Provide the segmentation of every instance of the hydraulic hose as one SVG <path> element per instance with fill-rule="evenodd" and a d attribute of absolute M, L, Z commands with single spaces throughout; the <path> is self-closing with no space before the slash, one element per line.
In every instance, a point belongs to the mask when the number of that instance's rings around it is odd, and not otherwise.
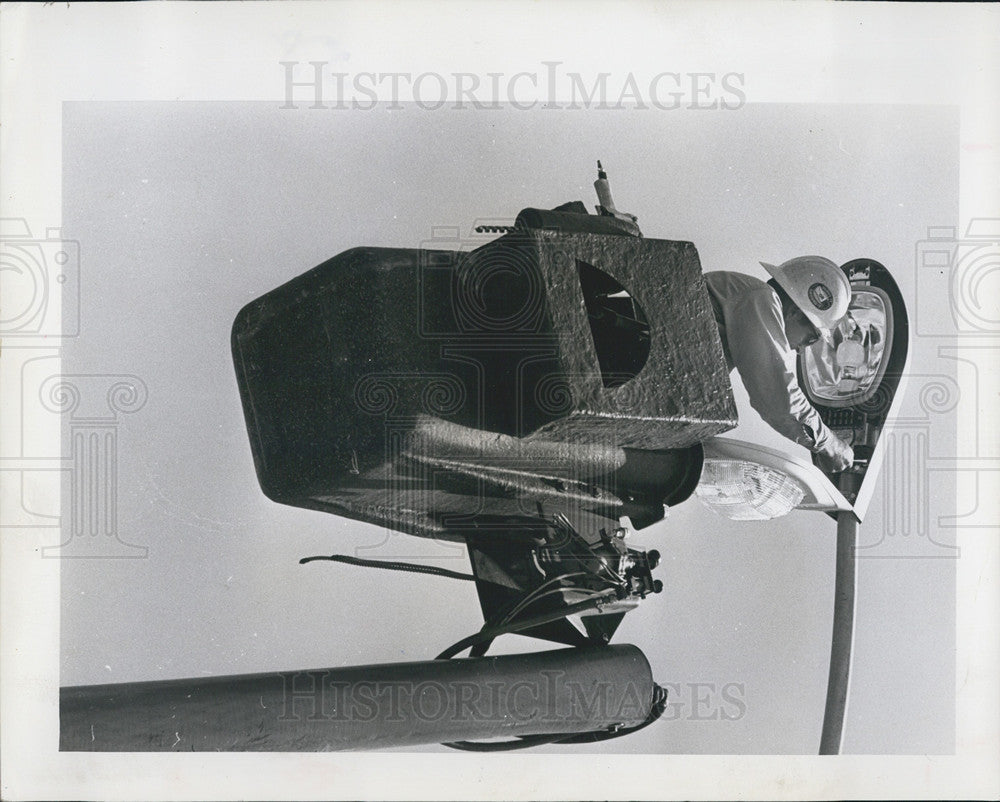
<path fill-rule="evenodd" d="M 440 660 L 449 659 L 464 650 L 486 640 L 493 640 L 501 635 L 528 629 L 588 610 L 597 608 L 606 603 L 615 601 L 618 594 L 614 591 L 609 591 L 594 598 L 582 601 L 557 610 L 524 619 L 512 621 L 501 625 L 491 626 L 485 626 L 480 631 L 457 642 L 439 654 L 435 659 Z"/>

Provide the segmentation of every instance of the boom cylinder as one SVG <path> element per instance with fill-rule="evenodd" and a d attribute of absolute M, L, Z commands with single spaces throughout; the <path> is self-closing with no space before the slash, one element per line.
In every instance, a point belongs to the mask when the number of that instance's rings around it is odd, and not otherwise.
<path fill-rule="evenodd" d="M 548 734 L 572 734 L 635 726 L 646 720 L 652 706 L 654 686 L 648 661 L 638 648 L 629 644 L 567 649 L 518 655 L 375 665 L 331 669 L 61 688 L 61 751 L 329 751 L 364 750 L 452 741 Z"/>

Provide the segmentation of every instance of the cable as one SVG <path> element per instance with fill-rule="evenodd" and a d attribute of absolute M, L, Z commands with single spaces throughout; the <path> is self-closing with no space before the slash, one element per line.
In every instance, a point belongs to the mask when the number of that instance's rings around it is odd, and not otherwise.
<path fill-rule="evenodd" d="M 542 599 L 566 591 L 574 591 L 580 593 L 584 593 L 585 599 L 591 599 L 601 595 L 603 591 L 596 590 L 586 591 L 570 587 L 560 587 L 551 589 L 519 604 L 516 612 L 518 613 L 530 607 Z M 515 618 L 515 612 L 513 611 L 500 623 L 504 623 Z"/>
<path fill-rule="evenodd" d="M 617 599 L 617 594 L 612 590 L 595 598 L 582 601 L 553 612 L 545 613 L 533 617 L 496 626 L 485 625 L 480 631 L 459 641 L 438 655 L 435 659 L 439 660 L 448 659 L 470 647 L 486 639 L 492 640 L 501 635 L 519 631 L 554 621 L 585 610 L 599 607 L 604 600 L 610 602 Z"/>
<path fill-rule="evenodd" d="M 505 624 L 521 612 L 543 598 L 566 591 L 580 590 L 569 587 L 557 587 L 541 593 L 537 593 L 538 589 L 531 596 L 524 599 L 500 621 L 500 625 Z M 469 657 L 483 657 L 491 646 L 496 636 L 477 642 L 470 647 Z M 585 595 L 587 600 L 601 595 L 601 591 L 591 591 Z"/>
<path fill-rule="evenodd" d="M 547 744 L 560 742 L 565 736 L 561 735 L 538 735 L 534 736 L 522 736 L 517 739 L 500 742 L 487 742 L 465 741 L 445 742 L 441 744 L 457 750 L 473 752 L 491 752 L 512 751 Z"/>
<path fill-rule="evenodd" d="M 429 566 L 404 562 L 366 559 L 351 557 L 347 555 L 331 555 L 306 557 L 299 560 L 300 564 L 319 560 L 339 562 L 357 566 L 416 573 L 428 574 L 469 581 L 475 581 L 474 575 L 449 570 L 434 566 Z"/>
<path fill-rule="evenodd" d="M 523 597 L 517 601 L 514 605 L 496 624 L 503 624 L 514 618 L 517 612 L 530 603 L 544 591 L 552 585 L 563 580 L 570 579 L 580 576 L 589 576 L 590 572 L 572 572 L 557 576 L 547 580 Z"/>
<path fill-rule="evenodd" d="M 557 743 L 568 744 L 578 744 L 604 741 L 634 733 L 649 726 L 661 717 L 665 709 L 669 691 L 661 686 L 654 684 L 653 689 L 653 701 L 649 713 L 644 721 L 634 727 L 617 730 L 606 730 L 569 736 L 562 739 Z"/>
<path fill-rule="evenodd" d="M 579 576 L 589 576 L 589 572 L 571 572 L 547 580 L 525 596 L 515 602 L 511 608 L 497 620 L 489 621 L 484 624 L 483 629 L 503 625 L 512 619 L 521 611 L 538 599 L 555 591 L 561 592 L 566 589 L 561 587 L 550 591 L 542 592 L 552 584 Z M 491 646 L 494 638 L 490 637 L 473 644 L 470 650 L 469 657 L 483 657 Z"/>
<path fill-rule="evenodd" d="M 476 752 L 494 752 L 519 750 L 547 744 L 560 744 L 564 745 L 592 743 L 604 741 L 632 734 L 649 726 L 662 717 L 668 696 L 667 690 L 661 686 L 653 684 L 653 700 L 647 717 L 639 724 L 633 727 L 567 735 L 562 734 L 546 735 L 520 736 L 515 740 L 499 742 L 485 742 L 465 741 L 447 742 L 442 745 L 458 750 Z"/>

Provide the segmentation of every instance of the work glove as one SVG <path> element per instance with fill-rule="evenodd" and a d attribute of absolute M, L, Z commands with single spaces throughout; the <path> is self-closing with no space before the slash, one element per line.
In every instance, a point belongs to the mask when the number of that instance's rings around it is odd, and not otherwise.
<path fill-rule="evenodd" d="M 819 467 L 826 473 L 839 473 L 851 467 L 854 461 L 854 453 L 852 447 L 838 438 L 834 438 L 829 451 L 817 454 Z"/>

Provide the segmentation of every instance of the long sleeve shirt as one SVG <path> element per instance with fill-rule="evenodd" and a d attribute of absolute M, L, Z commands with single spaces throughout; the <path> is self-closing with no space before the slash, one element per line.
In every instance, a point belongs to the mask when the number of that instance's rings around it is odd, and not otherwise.
<path fill-rule="evenodd" d="M 796 353 L 789 345 L 785 331 L 781 303 L 776 293 L 764 282 L 752 276 L 727 271 L 707 272 L 705 278 L 729 370 L 737 369 L 748 393 L 751 405 L 770 426 L 784 436 L 816 453 L 835 455 L 843 445 L 824 423 L 799 386 L 796 371 Z"/>

